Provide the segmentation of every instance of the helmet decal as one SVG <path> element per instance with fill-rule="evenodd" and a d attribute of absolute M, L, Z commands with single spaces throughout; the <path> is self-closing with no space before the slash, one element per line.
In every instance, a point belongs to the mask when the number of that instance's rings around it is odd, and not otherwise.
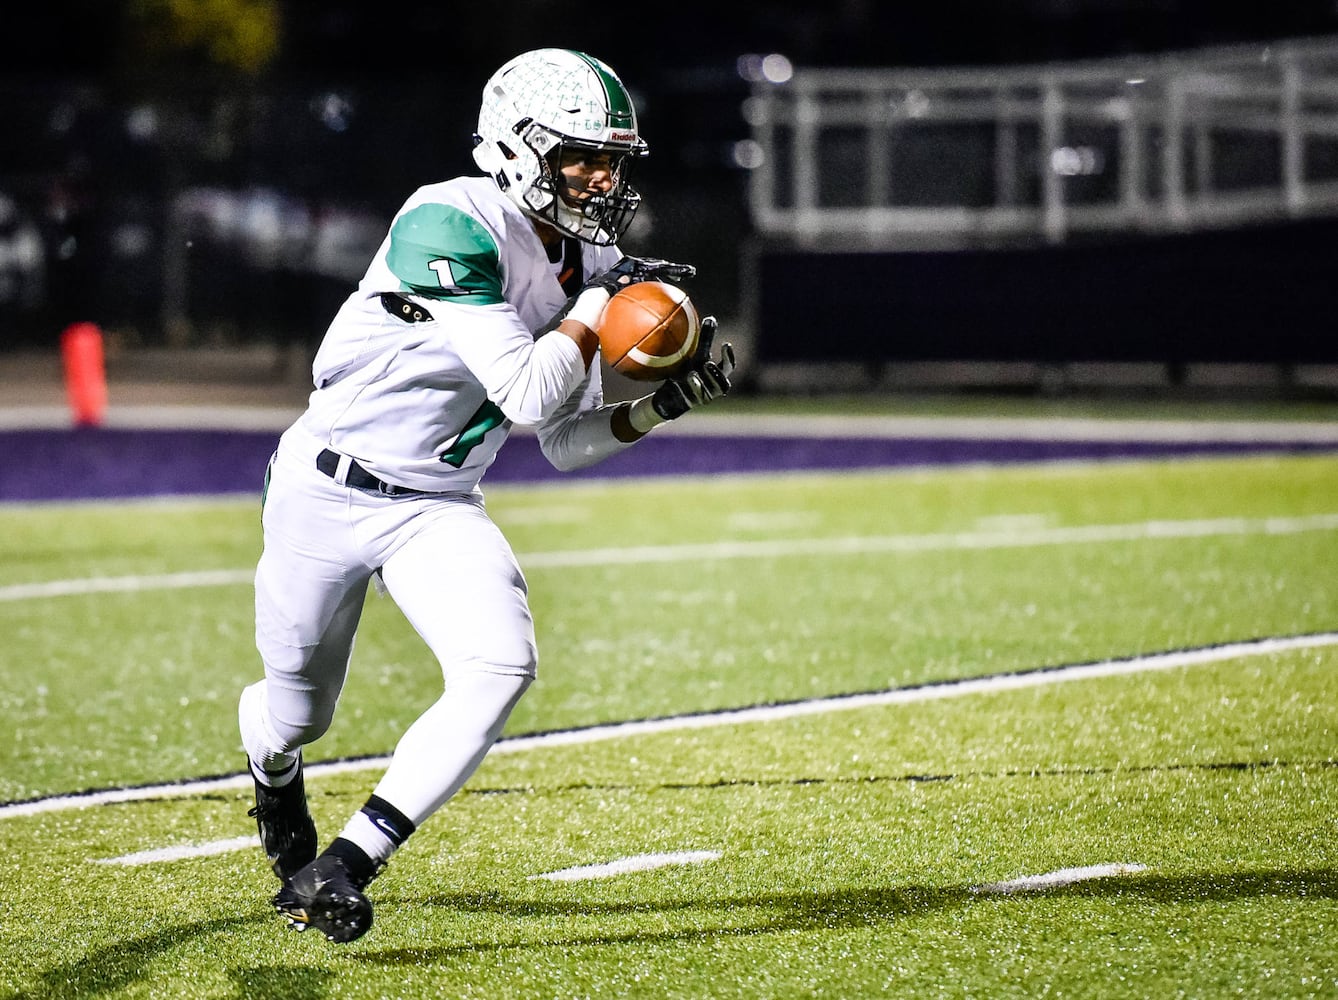
<path fill-rule="evenodd" d="M 541 49 L 519 55 L 497 70 L 484 88 L 474 152 L 476 162 L 523 211 L 576 238 L 599 245 L 614 243 L 628 229 L 641 197 L 627 182 L 631 161 L 647 153 L 646 143 L 640 136 L 632 98 L 613 70 L 600 60 L 575 50 Z M 558 171 L 564 150 L 575 148 L 608 155 L 613 184 L 607 192 L 572 197 Z"/>
<path fill-rule="evenodd" d="M 574 53 L 587 62 L 603 86 L 606 102 L 607 124 L 609 128 L 625 131 L 635 131 L 635 116 L 630 97 L 619 80 L 605 64 L 583 53 Z"/>

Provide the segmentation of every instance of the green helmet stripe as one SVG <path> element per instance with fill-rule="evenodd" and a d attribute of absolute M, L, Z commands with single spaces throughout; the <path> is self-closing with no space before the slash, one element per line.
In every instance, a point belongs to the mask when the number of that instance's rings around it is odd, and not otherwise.
<path fill-rule="evenodd" d="M 629 94 L 616 76 L 600 61 L 584 53 L 574 52 L 594 70 L 606 94 L 609 111 L 609 128 L 630 129 L 634 127 L 634 111 Z"/>

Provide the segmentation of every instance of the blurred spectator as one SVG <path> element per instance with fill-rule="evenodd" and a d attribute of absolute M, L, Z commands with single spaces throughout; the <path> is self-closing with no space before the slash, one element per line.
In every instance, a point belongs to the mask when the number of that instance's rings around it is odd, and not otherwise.
<path fill-rule="evenodd" d="M 45 298 L 46 271 L 41 233 L 34 220 L 22 211 L 17 200 L 0 191 L 0 338 L 11 340 L 12 326 L 21 324 L 40 310 Z"/>

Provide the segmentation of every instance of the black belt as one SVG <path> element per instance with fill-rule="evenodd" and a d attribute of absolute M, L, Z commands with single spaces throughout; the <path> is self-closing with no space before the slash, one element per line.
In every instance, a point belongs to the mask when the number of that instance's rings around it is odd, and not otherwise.
<path fill-rule="evenodd" d="M 396 293 L 379 293 L 379 299 L 384 309 L 390 314 L 406 322 L 413 323 L 430 321 L 434 318 L 425 308 Z"/>
<path fill-rule="evenodd" d="M 345 485 L 365 491 L 376 492 L 386 496 L 414 495 L 425 492 L 387 483 L 374 476 L 350 458 L 348 471 L 345 480 Z M 341 456 L 332 450 L 326 449 L 320 452 L 316 460 L 316 466 L 319 471 L 333 479 L 336 475 Z"/>

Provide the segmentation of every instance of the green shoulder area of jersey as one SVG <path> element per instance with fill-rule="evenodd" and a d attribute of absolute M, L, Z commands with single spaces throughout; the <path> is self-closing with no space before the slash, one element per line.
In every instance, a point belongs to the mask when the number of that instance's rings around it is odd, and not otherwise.
<path fill-rule="evenodd" d="M 386 263 L 407 290 L 424 296 L 478 305 L 495 304 L 503 301 L 498 247 L 492 236 L 480 222 L 466 212 L 454 206 L 430 203 L 417 206 L 403 214 L 392 226 Z"/>

